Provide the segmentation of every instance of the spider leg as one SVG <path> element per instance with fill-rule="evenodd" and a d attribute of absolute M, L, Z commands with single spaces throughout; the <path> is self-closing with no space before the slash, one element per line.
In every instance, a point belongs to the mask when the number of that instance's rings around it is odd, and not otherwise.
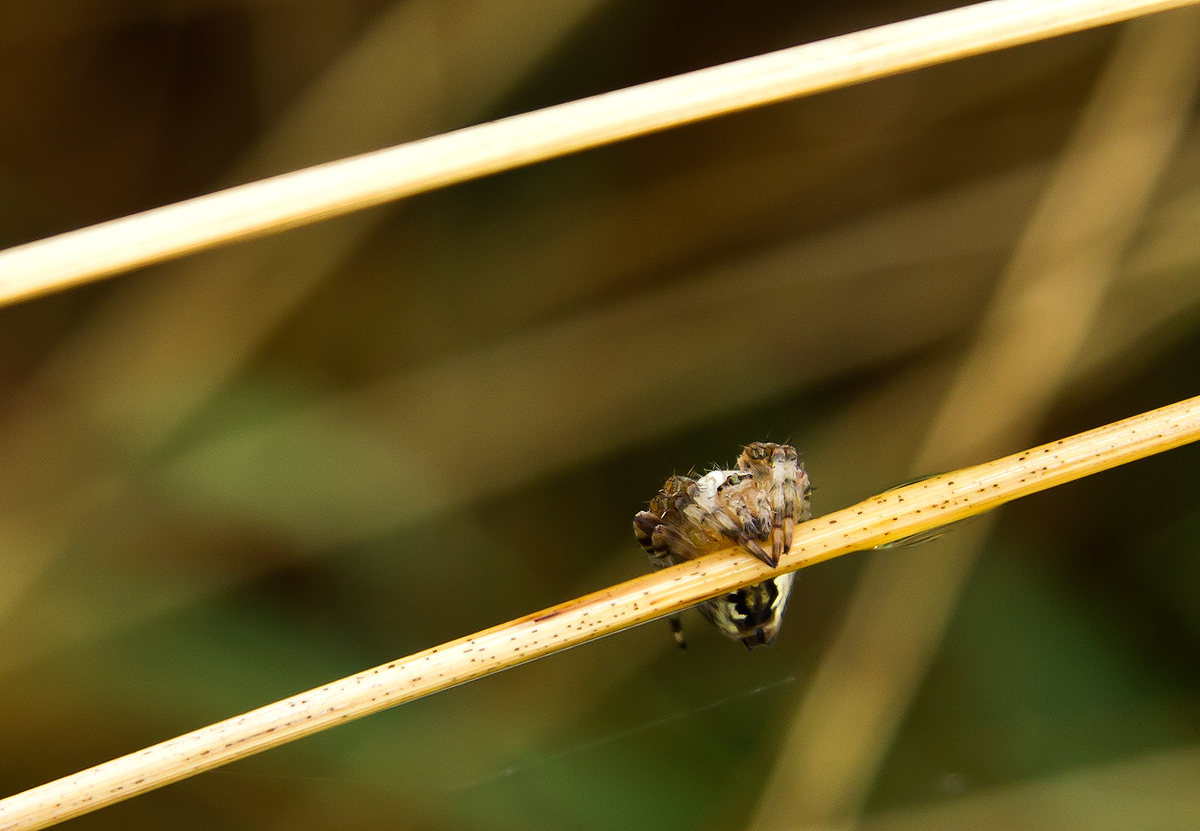
<path fill-rule="evenodd" d="M 747 535 L 743 534 L 737 541 L 755 556 L 769 566 L 774 567 L 778 564 L 778 557 L 772 560 L 770 554 L 761 546 L 757 540 Z"/>
<path fill-rule="evenodd" d="M 651 557 L 656 557 L 663 553 L 658 551 L 654 542 L 654 534 L 663 522 L 659 516 L 647 511 L 642 511 L 635 515 L 633 522 L 634 533 L 638 543 L 644 548 Z"/>
<path fill-rule="evenodd" d="M 772 483 L 771 498 L 772 522 L 772 554 L 776 564 L 782 555 L 786 554 L 790 549 L 796 522 L 797 490 L 795 480 L 792 476 L 777 477 L 776 481 Z"/>
<path fill-rule="evenodd" d="M 672 633 L 677 643 L 681 649 L 686 650 L 687 644 L 682 629 L 681 619 L 679 615 L 671 615 L 668 619 Z"/>
<path fill-rule="evenodd" d="M 770 552 L 763 559 L 769 566 L 776 567 L 781 557 L 789 551 L 797 520 L 806 518 L 806 503 L 807 477 L 794 449 L 790 446 L 765 443 L 755 443 L 746 447 L 738 462 L 738 467 L 750 474 L 763 490 L 763 512 L 767 515 L 760 518 L 765 523 L 769 515 L 770 531 L 764 529 L 763 540 L 770 539 Z"/>
<path fill-rule="evenodd" d="M 646 551 L 654 568 L 659 569 L 678 564 L 697 557 L 703 553 L 671 524 L 653 513 L 643 511 L 634 517 L 634 531 L 639 543 Z"/>
<path fill-rule="evenodd" d="M 772 562 L 770 553 L 760 544 L 769 537 L 764 531 L 764 523 L 760 520 L 743 504 L 727 504 L 721 506 L 714 513 L 712 519 L 722 535 L 740 545 L 769 566 L 774 567 L 779 560 Z"/>

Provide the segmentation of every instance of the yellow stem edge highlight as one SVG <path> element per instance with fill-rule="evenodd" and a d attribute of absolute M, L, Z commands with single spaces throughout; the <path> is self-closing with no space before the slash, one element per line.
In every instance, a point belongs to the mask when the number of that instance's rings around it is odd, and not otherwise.
<path fill-rule="evenodd" d="M 0 830 L 41 828 L 336 725 L 665 616 L 775 573 L 745 551 L 733 548 L 678 566 L 662 570 L 317 688 L 1 800 Z M 854 506 L 809 521 L 796 529 L 792 547 L 779 566 L 781 571 L 793 570 L 854 551 L 869 549 L 992 509 L 1005 502 L 1200 439 L 1200 396 L 1100 428 L 987 463 L 936 476 L 874 496 Z"/>

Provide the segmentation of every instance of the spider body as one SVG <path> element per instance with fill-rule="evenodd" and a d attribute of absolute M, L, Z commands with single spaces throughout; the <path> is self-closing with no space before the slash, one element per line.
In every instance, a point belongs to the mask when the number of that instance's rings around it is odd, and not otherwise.
<path fill-rule="evenodd" d="M 771 567 L 778 566 L 779 558 L 789 550 L 795 524 L 811 518 L 809 478 L 794 448 L 787 445 L 755 443 L 745 447 L 734 470 L 715 469 L 695 479 L 687 476 L 671 476 L 650 503 L 649 510 L 640 512 L 634 518 L 634 532 L 656 570 L 680 563 L 737 543 Z M 734 591 L 699 605 L 700 613 L 726 635 L 741 640 L 749 648 L 770 643 L 778 633 L 783 613 L 794 579 L 794 572 Z M 684 644 L 677 623 L 673 621 L 677 639 Z"/>

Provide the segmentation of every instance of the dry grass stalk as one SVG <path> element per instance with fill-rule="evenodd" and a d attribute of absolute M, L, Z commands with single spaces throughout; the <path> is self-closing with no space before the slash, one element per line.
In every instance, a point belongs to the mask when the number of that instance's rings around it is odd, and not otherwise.
<path fill-rule="evenodd" d="M 181 736 L 0 801 L 0 830 L 39 829 L 336 725 L 533 660 L 675 612 L 738 587 L 762 580 L 771 571 L 750 554 L 733 547 L 698 560 L 654 573 L 363 672 Z M 922 480 L 805 523 L 796 529 L 792 550 L 781 560 L 780 569 L 793 570 L 851 552 L 872 548 L 992 509 L 1011 500 L 1200 439 L 1200 401 L 1197 397 L 994 461 Z"/>
<path fill-rule="evenodd" d="M 1190 4 L 1193 0 L 990 0 L 982 3 L 824 40 L 483 124 L 244 185 L 21 246 L 0 253 L 0 303 L 9 303 L 226 243 L 310 223 L 437 188 L 597 146 L 724 114 Z"/>

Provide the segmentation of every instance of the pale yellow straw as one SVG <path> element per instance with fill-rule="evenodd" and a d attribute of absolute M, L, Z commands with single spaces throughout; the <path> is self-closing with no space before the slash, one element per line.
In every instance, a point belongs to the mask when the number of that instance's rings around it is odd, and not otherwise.
<path fill-rule="evenodd" d="M 0 304 L 9 303 L 226 243 L 306 224 L 433 189 L 631 137 L 774 102 L 1190 4 L 1193 0 L 991 0 L 985 2 L 824 40 L 548 108 L 275 177 L 42 240 L 0 252 Z"/>
<path fill-rule="evenodd" d="M 738 549 L 730 549 L 639 578 L 375 668 L 178 737 L 0 801 L 0 830 L 41 828 L 336 725 L 515 666 L 663 616 L 766 577 L 771 571 L 754 557 Z M 780 570 L 794 570 L 840 555 L 881 545 L 995 508 L 1007 501 L 1200 439 L 1200 401 L 1198 397 L 991 462 L 936 476 L 871 498 L 849 508 L 808 521 L 796 529 L 792 549 L 781 561 Z"/>

